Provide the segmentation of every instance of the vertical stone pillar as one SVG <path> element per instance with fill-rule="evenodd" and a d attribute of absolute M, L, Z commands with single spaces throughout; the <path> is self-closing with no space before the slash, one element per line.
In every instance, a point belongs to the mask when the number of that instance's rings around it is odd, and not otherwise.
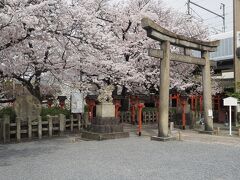
<path fill-rule="evenodd" d="M 48 122 L 48 127 L 49 133 L 49 137 L 52 137 L 53 131 L 53 120 L 52 116 L 47 115 L 49 116 L 47 116 Z"/>
<path fill-rule="evenodd" d="M 21 138 L 21 118 L 17 117 L 16 120 L 16 131 L 17 141 L 20 142 Z"/>
<path fill-rule="evenodd" d="M 40 116 L 38 116 L 38 138 L 41 139 L 42 139 L 42 117 Z"/>
<path fill-rule="evenodd" d="M 32 122 L 31 117 L 28 117 L 28 138 L 31 139 L 32 137 Z"/>
<path fill-rule="evenodd" d="M 62 135 L 64 133 L 65 129 L 65 115 L 61 114 L 59 115 L 60 125 L 60 135 Z"/>
<path fill-rule="evenodd" d="M 213 115 L 212 106 L 211 83 L 210 69 L 209 52 L 205 51 L 203 52 L 202 53 L 202 57 L 203 59 L 204 57 L 206 65 L 202 67 L 203 89 L 203 94 L 204 112 L 205 130 L 206 131 L 213 131 Z"/>
<path fill-rule="evenodd" d="M 3 119 L 3 128 L 2 126 L 3 130 L 2 128 L 3 134 L 3 142 L 5 143 L 10 142 L 10 117 L 8 116 L 4 116 Z"/>
<path fill-rule="evenodd" d="M 168 132 L 169 110 L 169 90 L 170 80 L 169 76 L 170 64 L 170 42 L 168 41 L 162 42 L 161 47 L 161 48 L 163 51 L 163 59 L 159 62 L 161 62 L 160 73 L 160 97 L 159 99 L 161 103 L 159 110 L 158 132 L 158 136 L 161 137 L 166 137 L 168 136 Z"/>

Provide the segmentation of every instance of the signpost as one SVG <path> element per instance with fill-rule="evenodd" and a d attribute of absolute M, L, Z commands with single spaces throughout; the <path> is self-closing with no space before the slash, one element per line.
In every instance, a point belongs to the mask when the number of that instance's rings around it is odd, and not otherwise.
<path fill-rule="evenodd" d="M 83 95 L 83 94 L 76 92 L 75 92 L 71 94 L 71 113 L 78 113 L 76 114 L 80 113 L 83 113 L 84 111 Z"/>
<path fill-rule="evenodd" d="M 237 98 L 231 97 L 227 97 L 229 98 L 225 98 L 223 99 L 224 103 L 223 102 L 224 106 L 229 106 L 229 135 L 232 135 L 232 125 L 231 124 L 232 120 L 231 113 L 232 115 L 231 111 L 231 107 L 233 106 L 237 106 L 237 102 L 238 102 Z"/>

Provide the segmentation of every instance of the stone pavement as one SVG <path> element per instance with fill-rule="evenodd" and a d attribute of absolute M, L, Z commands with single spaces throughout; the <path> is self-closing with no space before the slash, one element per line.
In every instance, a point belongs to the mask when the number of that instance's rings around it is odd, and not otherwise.
<path fill-rule="evenodd" d="M 67 180 L 116 180 L 143 180 L 147 179 L 152 180 L 193 180 L 206 180 L 210 179 L 215 180 L 234 180 L 239 179 L 240 175 L 239 166 L 240 168 L 240 144 L 240 138 L 221 136 L 199 134 L 193 131 L 187 130 L 183 132 L 183 141 L 158 142 L 150 140 L 149 135 L 157 132 L 155 127 L 144 129 L 142 137 L 136 136 L 136 127 L 124 127 L 132 131 L 129 138 L 101 141 L 84 141 L 77 137 L 65 137 L 15 144 L 0 145 L 0 179 L 3 180 Z"/>

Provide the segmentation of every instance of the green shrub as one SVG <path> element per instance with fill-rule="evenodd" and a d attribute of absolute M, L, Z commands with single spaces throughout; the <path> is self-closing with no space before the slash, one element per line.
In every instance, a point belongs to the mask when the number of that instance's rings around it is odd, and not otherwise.
<path fill-rule="evenodd" d="M 64 114 L 68 120 L 70 117 L 70 110 L 64 109 L 62 109 L 58 107 L 52 107 L 50 108 L 42 108 L 41 114 L 42 118 L 42 120 L 46 121 L 45 120 L 47 119 L 47 115 L 53 116 L 61 114 Z"/>
<path fill-rule="evenodd" d="M 84 107 L 84 113 L 88 112 L 88 108 L 86 104 Z"/>
<path fill-rule="evenodd" d="M 3 118 L 5 114 L 6 115 L 10 117 L 10 121 L 12 122 L 15 121 L 16 117 L 16 114 L 13 108 L 14 107 L 4 107 L 6 108 L 2 108 L 0 111 L 0 118 Z"/>

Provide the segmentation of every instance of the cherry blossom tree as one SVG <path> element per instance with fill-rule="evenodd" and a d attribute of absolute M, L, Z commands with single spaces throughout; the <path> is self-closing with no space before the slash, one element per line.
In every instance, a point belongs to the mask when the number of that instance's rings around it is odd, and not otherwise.
<path fill-rule="evenodd" d="M 121 1 L 108 8 L 112 9 L 101 13 L 101 19 L 106 21 L 110 26 L 110 30 L 116 38 L 116 43 L 112 46 L 115 50 L 113 58 L 118 61 L 112 65 L 110 73 L 114 72 L 115 76 L 115 80 L 113 77 L 113 83 L 120 85 L 132 93 L 148 93 L 152 92 L 157 93 L 159 88 L 159 67 L 160 65 L 159 60 L 148 57 L 146 50 L 151 47 L 154 48 L 159 48 L 159 45 L 147 38 L 145 32 L 141 26 L 141 19 L 146 16 L 149 17 L 165 28 L 176 33 L 190 37 L 200 39 L 205 39 L 208 34 L 208 29 L 200 23 L 190 18 L 186 15 L 176 12 L 171 9 L 165 8 L 161 1 L 139 0 L 133 1 Z M 198 74 L 194 75 L 193 73 L 196 72 L 197 66 L 183 63 L 171 62 L 171 71 L 170 75 L 171 79 L 171 89 L 176 89 L 180 91 L 191 90 L 201 90 L 201 81 Z M 172 48 L 172 51 L 183 53 L 181 49 Z M 115 73 L 117 69 L 117 74 Z"/>
<path fill-rule="evenodd" d="M 200 39 L 206 38 L 207 34 L 207 29 L 187 16 L 174 11 L 165 7 L 160 1 L 148 0 L 118 1 L 96 0 L 7 0 L 0 4 L 0 73 L 3 79 L 5 77 L 15 78 L 25 86 L 31 94 L 41 99 L 41 80 L 44 79 L 49 84 L 59 83 L 64 88 L 63 84 L 71 88 L 76 88 L 81 90 L 87 92 L 93 84 L 99 89 L 106 85 L 114 84 L 117 87 L 122 87 L 122 93 L 128 91 L 134 93 L 142 93 L 157 92 L 159 83 L 159 61 L 146 55 L 148 47 L 159 48 L 159 44 L 157 44 L 148 38 L 141 26 L 141 19 L 146 16 L 151 18 L 162 26 L 176 33 Z M 171 69 L 171 89 L 176 88 L 182 90 L 189 88 L 199 89 L 201 87 L 198 77 L 194 78 L 193 73 L 196 69 L 196 66 L 173 62 Z M 181 53 L 181 49 L 173 49 L 171 50 Z"/>
<path fill-rule="evenodd" d="M 97 59 L 105 58 L 101 51 L 104 47 L 104 37 L 100 31 L 104 32 L 104 28 L 98 28 L 98 26 L 104 27 L 104 25 L 97 21 L 95 9 L 98 5 L 93 1 L 70 2 L 61 0 L 28 0 L 18 1 L 12 0 L 7 2 L 1 10 L 1 22 L 0 29 L 1 33 L 0 46 L 0 53 L 1 59 L 0 70 L 2 77 L 11 77 L 16 79 L 22 83 L 29 91 L 33 95 L 41 99 L 40 86 L 42 76 L 51 76 L 63 80 L 68 79 L 66 72 L 71 68 L 73 73 L 78 60 L 86 59 L 90 62 Z M 83 64 L 90 64 L 86 62 Z"/>

